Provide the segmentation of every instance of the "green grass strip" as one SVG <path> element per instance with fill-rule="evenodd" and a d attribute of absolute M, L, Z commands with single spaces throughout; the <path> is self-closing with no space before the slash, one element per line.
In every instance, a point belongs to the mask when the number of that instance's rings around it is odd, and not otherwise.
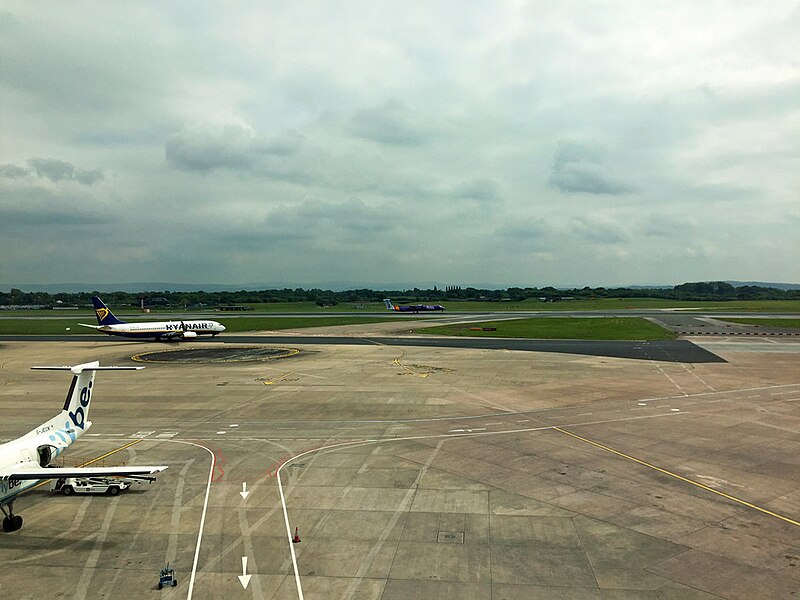
<path fill-rule="evenodd" d="M 539 339 L 582 339 L 605 340 L 659 340 L 674 339 L 676 335 L 645 319 L 636 317 L 607 318 L 544 317 L 521 319 L 450 325 L 416 329 L 414 333 L 480 337 L 497 337 Z M 484 328 L 494 328 L 494 331 L 485 331 Z"/>
<path fill-rule="evenodd" d="M 232 318 L 226 319 L 215 316 L 210 318 L 225 325 L 227 333 L 251 331 L 267 331 L 314 327 L 322 327 L 399 321 L 396 317 L 272 317 L 250 317 Z M 13 318 L 9 319 L 0 319 L 0 335 L 84 335 L 98 333 L 89 328 L 81 327 L 78 320 L 64 319 L 44 319 Z M 131 320 L 132 323 L 153 319 L 148 319 Z"/>

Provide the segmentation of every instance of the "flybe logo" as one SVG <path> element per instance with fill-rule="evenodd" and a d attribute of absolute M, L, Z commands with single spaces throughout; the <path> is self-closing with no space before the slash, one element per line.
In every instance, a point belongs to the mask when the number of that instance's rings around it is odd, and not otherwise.
<path fill-rule="evenodd" d="M 108 315 L 109 314 L 109 310 L 107 308 L 103 307 L 101 308 L 96 308 L 95 311 L 97 316 L 100 321 L 104 320 Z"/>
<path fill-rule="evenodd" d="M 85 417 L 86 411 L 83 409 L 88 409 L 91 399 L 91 390 L 92 384 L 90 381 L 88 385 L 80 390 L 79 403 L 74 412 L 69 412 L 68 415 L 73 424 L 80 429 L 85 429 Z"/>

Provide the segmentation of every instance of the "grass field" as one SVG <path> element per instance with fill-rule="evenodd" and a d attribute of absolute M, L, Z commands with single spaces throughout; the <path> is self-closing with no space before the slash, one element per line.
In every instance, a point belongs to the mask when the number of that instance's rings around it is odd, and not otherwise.
<path fill-rule="evenodd" d="M 545 317 L 541 318 L 520 319 L 418 328 L 413 332 L 427 334 L 484 337 L 497 337 L 543 339 L 584 339 L 607 340 L 658 340 L 673 339 L 676 335 L 642 318 L 632 317 L 608 318 Z M 483 331 L 483 328 L 495 328 L 495 331 Z"/>
<path fill-rule="evenodd" d="M 213 317 L 225 326 L 227 332 L 265 331 L 317 327 L 397 321 L 396 317 L 333 317 L 246 317 L 229 319 Z M 79 335 L 94 334 L 93 330 L 78 325 L 79 320 L 59 319 L 45 319 L 16 318 L 12 319 L 0 319 L 0 335 Z"/>
<path fill-rule="evenodd" d="M 727 318 L 718 320 L 735 323 L 755 325 L 767 327 L 784 328 L 800 328 L 800 319 L 782 318 L 769 319 L 761 318 Z"/>
<path fill-rule="evenodd" d="M 675 308 L 709 311 L 781 312 L 800 313 L 800 300 L 717 301 L 702 302 L 641 298 L 599 298 L 544 302 L 533 299 L 517 302 L 442 302 L 447 311 L 454 312 L 533 311 L 561 312 L 566 311 L 590 311 Z M 245 304 L 250 310 L 245 313 L 232 313 L 238 315 L 252 313 L 300 313 L 319 314 L 348 312 L 354 314 L 386 311 L 382 302 L 358 303 L 342 302 L 333 307 L 322 308 L 311 302 Z M 212 307 L 201 309 L 177 307 L 154 310 L 147 318 L 134 307 L 111 307 L 115 314 L 123 319 L 144 318 L 157 319 L 159 313 L 173 313 L 203 314 L 216 320 L 224 319 L 227 313 L 216 312 Z M 82 308 L 75 311 L 58 311 L 48 310 L 7 312 L 7 316 L 29 316 L 94 317 L 92 308 Z"/>

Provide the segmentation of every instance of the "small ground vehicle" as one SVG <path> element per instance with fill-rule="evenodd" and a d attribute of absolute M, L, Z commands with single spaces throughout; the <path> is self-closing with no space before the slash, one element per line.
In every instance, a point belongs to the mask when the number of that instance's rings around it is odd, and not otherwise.
<path fill-rule="evenodd" d="M 121 478 L 105 477 L 93 477 L 89 478 L 60 478 L 53 481 L 50 490 L 53 492 L 59 492 L 64 495 L 81 494 L 108 494 L 114 496 L 131 487 L 131 482 Z"/>
<path fill-rule="evenodd" d="M 177 586 L 177 578 L 176 580 L 174 569 L 170 568 L 167 562 L 167 566 L 161 570 L 159 580 L 158 586 L 157 586 L 160 591 L 165 585 L 169 585 L 173 587 Z"/>

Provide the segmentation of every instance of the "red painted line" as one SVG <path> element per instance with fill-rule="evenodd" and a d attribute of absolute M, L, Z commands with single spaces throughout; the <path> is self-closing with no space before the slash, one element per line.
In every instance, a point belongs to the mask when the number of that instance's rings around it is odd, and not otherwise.
<path fill-rule="evenodd" d="M 211 450 L 214 457 L 214 474 L 211 479 L 212 483 L 220 481 L 224 476 L 225 472 L 221 465 L 225 464 L 225 460 L 219 448 L 215 450 Z M 219 474 L 216 474 L 218 470 Z"/>

